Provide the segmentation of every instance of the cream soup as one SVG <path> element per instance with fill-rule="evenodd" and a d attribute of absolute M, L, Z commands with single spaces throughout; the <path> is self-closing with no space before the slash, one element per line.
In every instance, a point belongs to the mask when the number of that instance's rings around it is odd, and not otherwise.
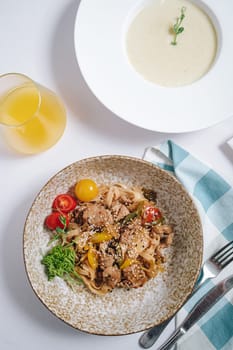
<path fill-rule="evenodd" d="M 210 68 L 215 58 L 217 49 L 217 35 L 214 27 L 209 17 L 204 11 L 194 4 L 186 0 L 154 0 L 142 9 L 134 18 L 130 24 L 126 36 L 126 49 L 129 60 L 134 69 L 147 80 L 160 85 L 174 87 L 190 84 L 203 76 Z M 182 23 L 184 31 L 177 36 L 177 45 L 171 44 L 174 39 L 173 25 L 180 16 L 182 7 L 185 9 L 185 17 Z"/>

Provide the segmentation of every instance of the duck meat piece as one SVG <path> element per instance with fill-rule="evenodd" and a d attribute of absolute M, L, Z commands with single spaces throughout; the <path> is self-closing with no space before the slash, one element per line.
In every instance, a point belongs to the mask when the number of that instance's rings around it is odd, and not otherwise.
<path fill-rule="evenodd" d="M 145 273 L 145 272 L 140 265 L 136 263 L 129 266 L 124 269 L 123 270 L 123 280 L 124 280 L 123 284 L 131 288 L 136 288 L 140 287 L 144 285 L 148 279 Z"/>
<path fill-rule="evenodd" d="M 107 224 L 113 224 L 114 221 L 111 212 L 102 205 L 100 204 L 88 203 L 86 207 L 83 212 L 83 220 L 87 222 L 91 225 L 99 226 L 103 226 Z"/>

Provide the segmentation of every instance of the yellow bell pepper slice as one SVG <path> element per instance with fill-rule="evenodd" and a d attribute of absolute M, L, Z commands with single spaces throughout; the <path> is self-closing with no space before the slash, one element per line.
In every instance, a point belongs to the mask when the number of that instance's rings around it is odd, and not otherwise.
<path fill-rule="evenodd" d="M 105 231 L 101 231 L 103 232 L 96 233 L 91 236 L 89 240 L 90 242 L 94 244 L 96 243 L 100 243 L 108 241 L 112 239 L 112 235 L 109 232 Z"/>
<path fill-rule="evenodd" d="M 136 263 L 136 260 L 128 258 L 126 258 L 122 264 L 121 263 L 120 269 L 124 269 L 130 266 L 135 263 Z"/>
<path fill-rule="evenodd" d="M 91 267 L 91 268 L 95 270 L 98 266 L 98 264 L 97 253 L 95 249 L 91 248 L 88 251 L 87 256 L 88 262 Z"/>

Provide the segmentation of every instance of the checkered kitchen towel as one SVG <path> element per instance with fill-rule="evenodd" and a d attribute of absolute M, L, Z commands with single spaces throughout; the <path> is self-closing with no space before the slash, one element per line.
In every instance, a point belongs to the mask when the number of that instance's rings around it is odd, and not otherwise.
<path fill-rule="evenodd" d="M 204 255 L 203 259 L 205 260 L 221 247 L 231 240 L 233 240 L 233 188 L 218 174 L 175 143 L 169 140 L 165 142 L 157 147 L 150 147 L 146 149 L 143 158 L 159 166 L 175 175 L 188 191 L 194 200 L 199 211 L 202 220 L 204 236 Z M 206 350 L 233 350 L 233 291 L 230 291 L 179 341 L 178 350 L 195 350 L 199 349 Z M 179 325 L 198 299 L 216 283 L 232 273 L 233 269 L 233 263 L 230 263 L 220 274 L 217 278 L 206 283 L 182 309 L 179 313 L 177 319 L 177 325 Z"/>

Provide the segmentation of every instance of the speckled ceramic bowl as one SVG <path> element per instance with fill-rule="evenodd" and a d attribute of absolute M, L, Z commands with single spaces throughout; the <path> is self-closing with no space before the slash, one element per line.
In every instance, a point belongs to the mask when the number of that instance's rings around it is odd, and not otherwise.
<path fill-rule="evenodd" d="M 163 322 L 177 311 L 187 299 L 193 288 L 201 266 L 203 244 L 201 222 L 194 203 L 182 185 L 171 175 L 146 161 L 134 158 L 122 156 L 101 156 L 82 160 L 72 164 L 59 172 L 45 185 L 37 196 L 26 219 L 24 234 L 24 256 L 26 269 L 31 286 L 38 297 L 49 310 L 63 321 L 77 329 L 95 334 L 108 335 L 120 335 L 138 332 Z M 44 218 L 50 213 L 52 201 L 57 194 L 65 192 L 80 179 L 86 177 L 94 179 L 98 184 L 119 182 L 130 186 L 134 185 L 152 188 L 157 191 L 158 204 L 175 228 L 174 243 L 165 251 L 166 258 L 165 271 L 146 283 L 143 287 L 131 290 L 117 289 L 103 297 L 91 294 L 85 286 L 77 286 L 76 290 L 72 290 L 63 280 L 57 277 L 49 282 L 41 262 L 42 257 L 48 249 L 47 244 L 49 240 L 49 235 L 43 227 Z"/>

